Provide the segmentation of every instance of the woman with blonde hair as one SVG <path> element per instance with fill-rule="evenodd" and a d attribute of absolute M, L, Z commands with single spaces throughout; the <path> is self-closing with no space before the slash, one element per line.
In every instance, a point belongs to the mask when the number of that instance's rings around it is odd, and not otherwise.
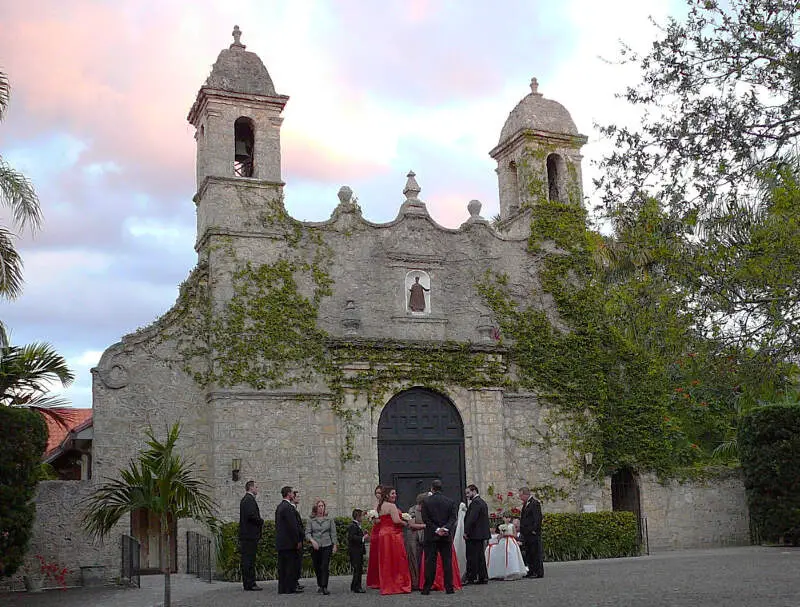
<path fill-rule="evenodd" d="M 328 587 L 331 554 L 338 552 L 336 524 L 328 515 L 325 500 L 317 499 L 314 504 L 306 530 L 306 538 L 312 545 L 311 557 L 316 576 L 318 587 L 318 593 L 329 595 Z"/>

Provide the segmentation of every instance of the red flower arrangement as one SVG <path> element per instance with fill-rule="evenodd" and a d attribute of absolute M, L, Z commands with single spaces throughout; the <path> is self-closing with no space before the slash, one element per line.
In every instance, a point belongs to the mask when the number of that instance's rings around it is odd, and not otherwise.
<path fill-rule="evenodd" d="M 41 554 L 36 554 L 35 557 L 39 562 L 39 567 L 40 573 L 63 590 L 66 590 L 66 575 L 71 572 L 66 567 L 62 567 L 56 562 L 48 562 Z"/>

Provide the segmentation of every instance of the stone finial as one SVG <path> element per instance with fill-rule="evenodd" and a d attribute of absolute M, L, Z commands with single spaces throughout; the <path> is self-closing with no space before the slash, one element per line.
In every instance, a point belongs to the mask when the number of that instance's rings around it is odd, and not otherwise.
<path fill-rule="evenodd" d="M 467 208 L 471 218 L 474 219 L 480 219 L 480 212 L 482 207 L 482 203 L 478 200 L 474 199 L 468 203 Z"/>
<path fill-rule="evenodd" d="M 542 95 L 538 91 L 538 79 L 535 77 L 533 77 L 530 82 L 530 86 L 532 94 L 541 97 Z"/>
<path fill-rule="evenodd" d="M 415 178 L 415 174 L 412 170 L 407 175 L 407 182 L 403 191 L 403 193 L 406 197 L 407 200 L 417 200 L 420 193 L 421 189 Z"/>
<path fill-rule="evenodd" d="M 352 189 L 348 185 L 343 185 L 339 190 L 337 194 L 341 204 L 347 204 L 352 203 L 353 193 Z"/>
<path fill-rule="evenodd" d="M 238 25 L 235 25 L 232 34 L 234 41 L 229 48 L 232 49 L 240 49 L 244 50 L 247 46 L 241 43 L 240 38 L 242 33 Z"/>

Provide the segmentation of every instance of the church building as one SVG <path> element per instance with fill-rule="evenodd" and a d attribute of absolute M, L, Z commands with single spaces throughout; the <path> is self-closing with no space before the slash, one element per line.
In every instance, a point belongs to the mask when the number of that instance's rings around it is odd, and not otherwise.
<path fill-rule="evenodd" d="M 314 497 L 325 499 L 335 516 L 347 516 L 353 507 L 373 508 L 373 490 L 378 481 L 396 486 L 403 510 L 437 477 L 451 497 L 461 500 L 467 483 L 507 493 L 525 485 L 542 491 L 545 511 L 632 510 L 649 522 L 650 541 L 669 548 L 739 541 L 748 533 L 743 488 L 736 482 L 713 486 L 662 484 L 647 476 L 618 478 L 587 473 L 592 457 L 542 440 L 552 429 L 549 405 L 534 392 L 517 389 L 508 347 L 479 288 L 487 276 L 501 276 L 519 301 L 534 302 L 557 323 L 553 300 L 541 287 L 538 262 L 527 248 L 537 198 L 582 205 L 581 149 L 587 142 L 563 105 L 542 95 L 534 78 L 527 93 L 510 113 L 490 154 L 497 164 L 500 216 L 492 222 L 483 217 L 479 200 L 464 201 L 469 217 L 458 229 L 444 228 L 429 214 L 422 192 L 424 167 L 398 178 L 397 191 L 384 194 L 398 201 L 396 219 L 378 224 L 365 218 L 349 186 L 331 192 L 331 218 L 322 222 L 301 222 L 289 216 L 284 208 L 281 157 L 282 112 L 291 98 L 278 92 L 262 60 L 241 43 L 238 26 L 231 47 L 221 51 L 187 116 L 196 133 L 196 267 L 182 286 L 176 305 L 152 325 L 126 336 L 106 350 L 93 374 L 93 475 L 90 484 L 115 475 L 142 447 L 147 426 L 162 434 L 174 422 L 181 422 L 180 450 L 209 484 L 223 521 L 236 520 L 245 480 L 257 481 L 262 514 L 269 517 L 285 484 L 301 490 L 301 512 L 307 517 Z M 143 511 L 120 527 L 143 542 L 143 567 L 157 567 L 156 521 Z M 175 568 L 181 571 L 186 549 L 178 544 Z M 177 537 L 196 524 L 180 521 Z"/>

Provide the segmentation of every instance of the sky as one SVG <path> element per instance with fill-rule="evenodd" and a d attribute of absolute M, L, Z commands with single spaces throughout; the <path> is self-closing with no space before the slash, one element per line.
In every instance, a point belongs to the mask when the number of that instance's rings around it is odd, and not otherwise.
<path fill-rule="evenodd" d="M 234 24 L 243 31 L 241 41 L 264 61 L 279 94 L 289 95 L 281 133 L 286 209 L 297 219 L 319 221 L 331 216 L 341 184 L 352 188 L 368 221 L 391 222 L 401 206 L 406 172 L 414 169 L 430 214 L 442 226 L 457 227 L 468 218 L 467 202 L 476 198 L 483 203 L 482 215 L 489 219 L 499 211 L 495 165 L 487 153 L 495 146 L 507 115 L 529 91 L 530 78 L 537 77 L 541 94 L 565 105 L 588 142 L 583 149 L 584 192 L 591 207 L 596 164 L 609 149 L 595 125 L 635 121 L 635 113 L 614 95 L 637 82 L 636 70 L 618 63 L 620 41 L 645 51 L 657 34 L 649 17 L 660 23 L 682 9 L 680 0 L 327 0 L 28 0 L 0 0 L 0 70 L 6 73 L 13 89 L 8 113 L 0 126 L 0 156 L 32 179 L 46 220 L 38 233 L 22 232 L 16 243 L 24 261 L 24 293 L 17 301 L 0 301 L 0 317 L 10 330 L 13 344 L 47 341 L 65 356 L 77 379 L 63 394 L 77 407 L 91 407 L 91 372 L 106 348 L 165 313 L 175 301 L 178 286 L 195 264 L 195 140 L 186 116 L 221 49 L 229 47 Z M 0 221 L 8 225 L 8 212 L 0 208 Z"/>

